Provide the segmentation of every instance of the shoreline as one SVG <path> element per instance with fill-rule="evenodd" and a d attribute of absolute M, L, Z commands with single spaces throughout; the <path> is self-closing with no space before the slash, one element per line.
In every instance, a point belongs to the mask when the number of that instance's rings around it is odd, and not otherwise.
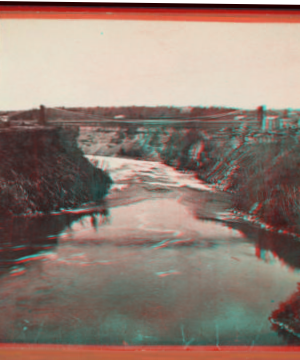
<path fill-rule="evenodd" d="M 283 228 L 273 226 L 261 220 L 258 216 L 254 216 L 249 213 L 236 210 L 233 206 L 232 208 L 228 208 L 228 212 L 226 212 L 225 218 L 219 217 L 216 213 L 214 217 L 199 217 L 204 220 L 216 221 L 220 221 L 226 224 L 233 222 L 239 222 L 236 220 L 240 220 L 247 223 L 257 227 L 274 233 L 287 235 L 296 238 L 300 238 L 300 234 L 290 231 Z M 219 186 L 213 183 L 208 182 L 205 176 L 199 177 L 199 174 L 195 171 L 189 169 L 185 169 L 177 170 L 174 166 L 166 164 L 163 160 L 159 161 L 135 159 L 129 156 L 108 156 L 90 155 L 85 155 L 93 164 L 92 158 L 96 157 L 97 159 L 98 156 L 105 159 L 111 158 L 118 159 L 114 161 L 120 162 L 120 159 L 130 162 L 135 161 L 139 163 L 147 162 L 153 166 L 156 164 L 161 164 L 169 167 L 180 174 L 186 174 L 194 177 L 199 183 L 199 184 L 207 187 L 207 191 L 202 189 L 194 187 L 189 187 L 188 185 L 176 186 L 168 185 L 172 188 L 189 188 L 200 191 L 204 191 L 217 192 L 220 194 L 224 194 L 229 195 L 231 198 L 233 194 L 229 191 L 224 190 Z"/>
<path fill-rule="evenodd" d="M 282 234 L 290 236 L 297 238 L 300 238 L 300 232 L 299 234 L 286 230 L 283 228 L 273 226 L 267 223 L 262 221 L 259 217 L 260 216 L 254 216 L 249 213 L 245 212 L 239 211 L 233 208 L 232 208 L 227 212 L 232 216 L 229 220 L 229 222 L 231 219 L 231 221 L 236 219 L 244 221 L 249 224 L 249 223 L 253 225 L 271 232 Z M 232 193 L 228 191 L 222 189 L 216 185 L 211 184 L 215 190 L 219 191 L 219 193 L 225 193 L 229 195 L 232 195 Z M 224 219 L 219 219 L 217 220 L 224 221 L 228 221 L 228 220 Z"/>

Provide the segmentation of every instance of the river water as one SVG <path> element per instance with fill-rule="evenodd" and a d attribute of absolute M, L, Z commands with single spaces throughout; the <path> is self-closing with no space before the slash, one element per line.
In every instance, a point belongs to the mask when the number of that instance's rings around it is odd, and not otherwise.
<path fill-rule="evenodd" d="M 101 206 L 96 209 L 68 212 L 41 217 L 14 219 L 12 223 L 1 225 L 2 244 L 0 251 L 0 264 L 2 271 L 0 279 L 0 338 L 1 342 L 126 345 L 281 345 L 286 341 L 271 328 L 270 315 L 296 290 L 299 279 L 299 241 L 274 234 L 248 224 L 234 221 L 222 222 L 230 201 L 224 194 L 218 194 L 208 185 L 202 183 L 191 174 L 181 173 L 165 165 L 153 162 L 95 156 L 87 156 L 95 165 L 108 170 L 114 181 L 111 191 Z"/>

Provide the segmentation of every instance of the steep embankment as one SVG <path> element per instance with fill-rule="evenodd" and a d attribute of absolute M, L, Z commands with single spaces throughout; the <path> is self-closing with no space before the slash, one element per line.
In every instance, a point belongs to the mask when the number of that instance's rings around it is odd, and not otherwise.
<path fill-rule="evenodd" d="M 300 156 L 299 133 L 295 131 L 287 131 L 275 134 L 265 134 L 254 128 L 247 127 L 224 129 L 208 133 L 202 129 L 192 129 L 156 126 L 158 127 L 123 127 L 108 129 L 99 128 L 97 133 L 86 131 L 81 133 L 80 142 L 85 153 L 110 156 L 122 156 L 140 159 L 161 161 L 180 170 L 189 170 L 194 171 L 200 179 L 215 185 L 220 189 L 232 193 L 233 210 L 251 215 L 252 220 L 267 224 L 273 228 L 300 234 L 300 197 L 298 181 L 300 174 Z"/>
<path fill-rule="evenodd" d="M 100 169 L 95 168 L 83 155 L 77 144 L 78 131 L 55 128 L 42 128 L 34 128 L 10 129 L 0 132 L 0 154 L 1 158 L 0 171 L 0 216 L 27 214 L 38 212 L 48 213 L 52 211 L 57 211 L 63 208 L 72 208 L 90 202 L 97 202 L 105 196 L 111 183 L 110 177 Z"/>
<path fill-rule="evenodd" d="M 200 179 L 215 185 L 220 189 L 232 193 L 233 210 L 251 215 L 253 221 L 264 223 L 275 229 L 300 234 L 300 197 L 298 181 L 300 173 L 300 155 L 299 134 L 286 132 L 274 134 L 264 135 L 257 131 L 245 128 L 234 132 L 226 137 L 222 132 L 207 136 L 202 133 L 188 132 L 184 135 L 178 134 L 171 136 L 162 154 L 162 159 L 170 164 L 175 164 L 178 168 L 194 170 Z"/>
<path fill-rule="evenodd" d="M 274 310 L 269 318 L 272 324 L 272 329 L 277 332 L 280 337 L 284 338 L 288 345 L 299 345 L 300 341 L 300 304 L 300 284 L 297 289 L 285 302 L 282 302 L 277 310 Z"/>

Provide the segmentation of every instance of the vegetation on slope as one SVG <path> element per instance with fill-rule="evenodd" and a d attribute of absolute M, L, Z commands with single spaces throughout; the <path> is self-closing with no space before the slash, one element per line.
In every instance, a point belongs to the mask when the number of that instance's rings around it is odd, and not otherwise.
<path fill-rule="evenodd" d="M 207 132 L 197 129 L 175 128 L 167 127 L 143 128 L 136 129 L 134 134 L 127 134 L 128 130 L 119 128 L 116 156 L 125 156 L 140 159 L 159 160 L 180 170 L 188 170 L 195 171 L 198 177 L 207 182 L 211 183 L 232 194 L 234 210 L 250 214 L 259 220 L 274 227 L 294 232 L 300 233 L 300 198 L 298 181 L 300 173 L 300 156 L 299 133 L 295 130 L 288 130 L 271 134 L 263 133 L 259 130 L 248 127 L 230 128 Z"/>
<path fill-rule="evenodd" d="M 77 146 L 76 138 L 78 133 L 75 129 L 71 132 L 56 128 L 29 128 L 20 130 L 12 130 L 0 133 L 0 154 L 1 158 L 0 171 L 0 216 L 27 214 L 38 212 L 48 213 L 52 211 L 57 211 L 63 208 L 72 208 L 90 202 L 98 202 L 105 196 L 112 181 L 106 173 L 90 164 L 81 151 Z"/>
<path fill-rule="evenodd" d="M 177 168 L 195 170 L 200 178 L 217 185 L 223 190 L 231 192 L 233 196 L 233 203 L 235 210 L 249 213 L 264 222 L 272 226 L 300 233 L 300 196 L 299 187 L 300 165 L 300 147 L 297 134 L 269 135 L 259 141 L 260 132 L 252 133 L 250 129 L 245 129 L 225 141 L 216 134 L 206 138 L 201 134 L 187 132 L 181 135 L 175 134 L 170 139 L 162 156 L 166 163 L 173 164 L 177 160 Z M 193 156 L 191 150 L 198 144 L 200 151 Z M 179 144 L 177 146 L 171 143 Z"/>

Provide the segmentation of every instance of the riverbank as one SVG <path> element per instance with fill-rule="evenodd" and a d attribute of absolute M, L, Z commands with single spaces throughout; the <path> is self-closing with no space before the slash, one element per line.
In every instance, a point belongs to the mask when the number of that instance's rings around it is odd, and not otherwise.
<path fill-rule="evenodd" d="M 172 167 L 157 162 L 96 156 L 87 158 L 96 165 L 107 168 L 114 183 L 105 199 L 107 214 L 72 214 L 13 218 L 11 224 L 7 224 L 7 245 L 0 248 L 5 270 L 0 278 L 0 307 L 4 309 L 0 329 L 2 342 L 25 343 L 44 343 L 111 345 L 215 345 L 217 335 L 220 346 L 225 345 L 285 345 L 285 340 L 272 330 L 268 318 L 294 290 L 299 279 L 299 242 L 282 235 L 272 233 L 245 223 L 229 225 L 211 220 L 226 206 L 223 199 L 231 197 L 226 193 L 211 191 L 192 174 L 177 171 Z"/>
<path fill-rule="evenodd" d="M 112 182 L 108 174 L 101 169 L 96 168 L 83 156 L 83 152 L 77 146 L 78 131 L 74 129 L 65 130 L 60 128 L 42 127 L 12 128 L 0 134 L 0 154 L 1 158 L 0 173 L 0 215 L 2 219 L 8 216 L 19 215 L 29 215 L 37 213 L 48 213 L 65 209 L 71 209 L 90 202 L 99 203 L 107 193 Z"/>
<path fill-rule="evenodd" d="M 175 128 L 166 126 L 129 128 L 125 127 L 99 128 L 92 133 L 89 129 L 82 130 L 79 139 L 79 143 L 85 153 L 91 155 L 117 156 L 154 161 L 160 161 L 179 170 L 193 171 L 198 178 L 231 195 L 232 201 L 231 210 L 234 216 L 248 220 L 273 231 L 289 233 L 295 236 L 300 233 L 300 197 L 298 183 L 299 161 L 299 133 L 295 130 L 288 130 L 275 133 L 263 133 L 258 129 L 249 126 L 221 129 L 217 131 L 208 133 L 202 129 Z"/>

